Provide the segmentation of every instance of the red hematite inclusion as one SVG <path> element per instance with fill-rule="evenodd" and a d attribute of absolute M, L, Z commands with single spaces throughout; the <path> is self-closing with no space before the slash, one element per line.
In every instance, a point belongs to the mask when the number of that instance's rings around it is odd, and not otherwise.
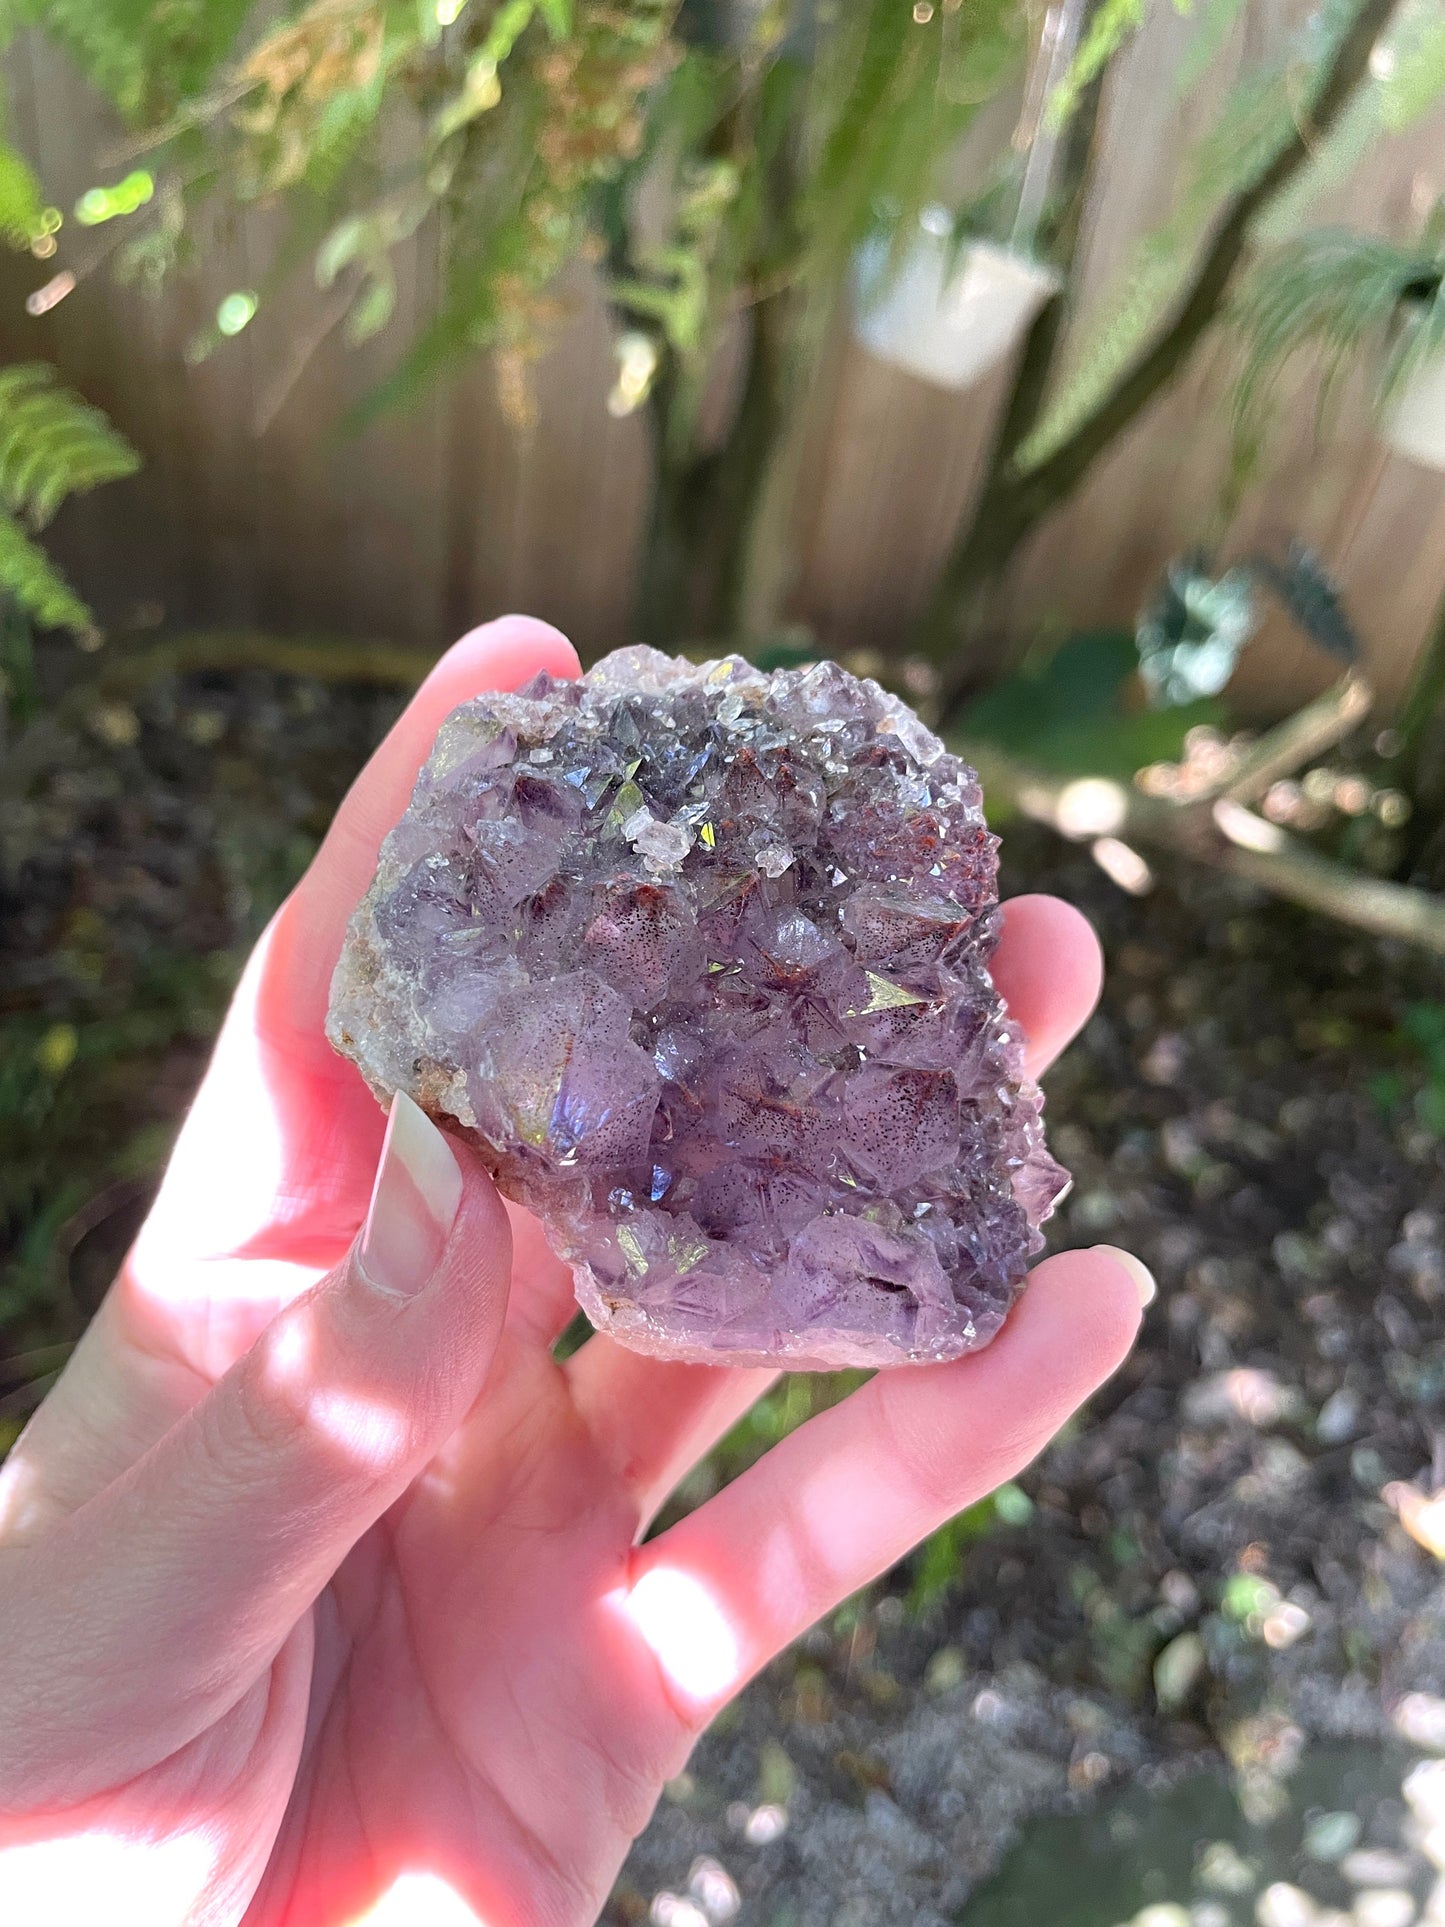
<path fill-rule="evenodd" d="M 593 1323 L 630 1347 L 675 1358 L 824 1368 L 947 1359 L 985 1344 L 1001 1326 L 1067 1176 L 1044 1148 L 1039 1092 L 1024 1076 L 1021 1040 L 988 975 L 999 927 L 995 851 L 976 778 L 895 697 L 828 664 L 765 675 L 736 657 L 699 666 L 636 647 L 609 656 L 578 683 L 540 675 L 519 694 L 477 697 L 448 719 L 352 924 L 333 986 L 329 1033 L 383 1099 L 398 1087 L 477 1145 L 506 1193 L 538 1213 Z"/>

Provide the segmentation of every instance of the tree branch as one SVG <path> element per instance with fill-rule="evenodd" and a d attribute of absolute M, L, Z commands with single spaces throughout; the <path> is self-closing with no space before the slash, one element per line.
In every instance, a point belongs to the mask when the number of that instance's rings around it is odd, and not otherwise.
<path fill-rule="evenodd" d="M 1210 794 L 1224 795 L 1243 805 L 1260 800 L 1276 781 L 1293 773 L 1311 759 L 1340 742 L 1370 711 L 1375 696 L 1366 678 L 1352 673 L 1244 749 Z"/>
<path fill-rule="evenodd" d="M 1371 54 L 1400 0 L 1363 0 L 1350 27 L 1340 39 L 1310 106 L 1259 173 L 1227 202 L 1173 319 L 1071 435 L 1045 459 L 1018 473 L 1020 486 L 1043 503 L 1040 514 L 1070 492 L 1099 453 L 1133 422 L 1146 405 L 1175 377 L 1221 309 L 1256 218 L 1313 156 L 1321 139 L 1333 128 L 1367 70 Z"/>
<path fill-rule="evenodd" d="M 1113 779 L 1064 777 L 1029 769 L 987 744 L 952 745 L 978 772 L 987 797 L 1009 804 L 1071 840 L 1090 843 L 1105 837 L 1202 861 L 1300 905 L 1362 929 L 1416 944 L 1445 956 L 1445 899 L 1418 889 L 1361 874 L 1321 856 L 1295 838 L 1228 797 L 1184 803 L 1163 801 Z"/>
<path fill-rule="evenodd" d="M 1364 0 L 1335 48 L 1306 111 L 1254 177 L 1226 203 L 1174 315 L 1090 413 L 1057 448 L 1028 469 L 1007 460 L 992 469 L 967 524 L 956 539 L 913 640 L 915 650 L 945 665 L 968 630 L 979 594 L 1000 577 L 1027 535 L 1073 491 L 1097 459 L 1178 374 L 1220 313 L 1257 217 L 1310 160 L 1319 142 L 1337 122 L 1368 69 L 1369 58 L 1400 0 Z M 947 680 L 948 693 L 956 695 L 965 672 L 960 664 Z"/>

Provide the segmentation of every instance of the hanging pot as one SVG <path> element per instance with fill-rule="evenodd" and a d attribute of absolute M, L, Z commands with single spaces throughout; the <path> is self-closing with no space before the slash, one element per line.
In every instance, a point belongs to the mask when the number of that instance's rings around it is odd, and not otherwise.
<path fill-rule="evenodd" d="M 926 208 L 902 262 L 893 268 L 887 241 L 868 242 L 856 257 L 857 337 L 875 356 L 924 380 L 953 391 L 975 384 L 1013 350 L 1045 301 L 1058 289 L 1061 280 L 1052 269 L 1000 246 L 979 240 L 954 248 L 951 220 L 945 208 Z"/>
<path fill-rule="evenodd" d="M 1383 438 L 1395 452 L 1436 470 L 1445 471 L 1445 352 L 1424 361 L 1409 378 L 1387 411 L 1382 426 Z"/>

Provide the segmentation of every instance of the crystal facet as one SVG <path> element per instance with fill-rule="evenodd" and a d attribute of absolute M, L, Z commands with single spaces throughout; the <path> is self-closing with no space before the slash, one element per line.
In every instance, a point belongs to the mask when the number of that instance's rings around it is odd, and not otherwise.
<path fill-rule="evenodd" d="M 995 851 L 976 778 L 896 698 L 828 663 L 764 675 L 737 657 L 699 666 L 635 647 L 610 655 L 578 683 L 540 675 L 516 695 L 479 696 L 448 718 L 350 929 L 333 987 L 328 1033 L 383 1099 L 399 1088 L 478 1147 L 506 1193 L 538 1213 L 593 1323 L 633 1349 L 685 1359 L 825 1368 L 946 1359 L 986 1344 L 1004 1321 L 1066 1176 L 1044 1148 L 1039 1091 L 1024 1077 L 1022 1042 L 988 974 L 999 928 Z"/>

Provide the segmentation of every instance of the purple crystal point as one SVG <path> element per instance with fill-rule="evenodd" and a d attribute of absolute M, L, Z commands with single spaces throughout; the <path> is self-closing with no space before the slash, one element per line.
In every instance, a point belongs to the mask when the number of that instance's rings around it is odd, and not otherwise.
<path fill-rule="evenodd" d="M 1067 1177 L 1044 1147 L 1040 1094 L 1024 1075 L 1022 1041 L 988 975 L 998 931 L 995 851 L 976 778 L 894 697 L 830 664 L 764 675 L 736 657 L 699 666 L 636 647 L 611 654 L 578 683 L 539 676 L 519 694 L 477 697 L 448 718 L 349 932 L 333 985 L 328 1034 L 384 1099 L 399 1087 L 477 1145 L 506 1193 L 538 1212 L 592 1322 L 632 1348 L 684 1359 L 826 1368 L 948 1359 L 987 1343 L 1003 1322 Z"/>

